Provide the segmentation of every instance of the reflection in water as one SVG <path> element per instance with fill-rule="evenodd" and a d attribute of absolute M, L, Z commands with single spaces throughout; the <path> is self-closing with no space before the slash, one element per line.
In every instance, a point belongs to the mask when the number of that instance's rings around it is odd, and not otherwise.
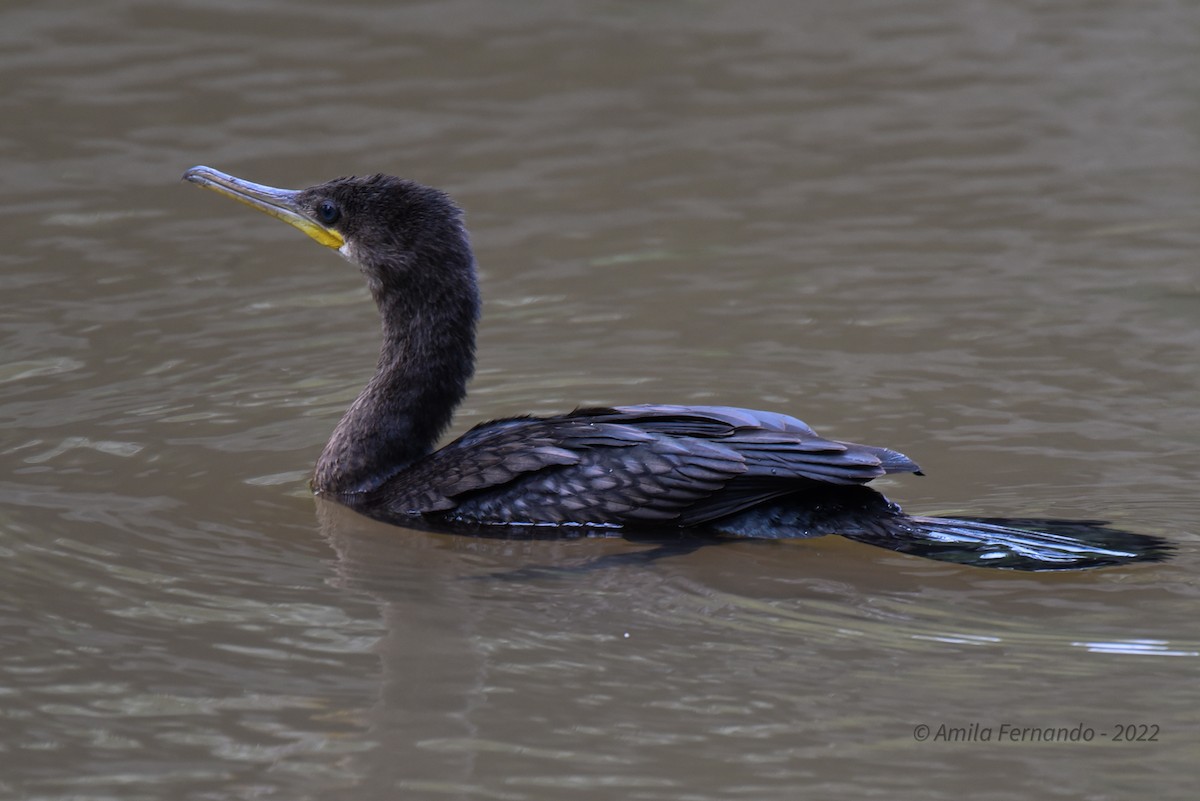
<path fill-rule="evenodd" d="M 1200 650 L 1181 650 L 1181 644 L 1155 640 L 1126 640 L 1114 642 L 1083 642 L 1074 644 L 1085 648 L 1089 651 L 1099 653 L 1113 653 L 1133 655 L 1200 657 Z"/>
<path fill-rule="evenodd" d="M 382 683 L 366 718 L 373 750 L 354 757 L 364 786 L 471 795 L 500 775 L 511 798 L 540 798 L 537 788 L 617 788 L 666 799 L 694 785 L 696 774 L 725 789 L 755 785 L 766 762 L 780 787 L 804 781 L 810 764 L 801 755 L 859 741 L 865 731 L 877 731 L 883 742 L 905 735 L 896 706 L 910 680 L 879 672 L 879 665 L 920 664 L 935 647 L 941 691 L 971 688 L 999 660 L 1036 673 L 1064 660 L 1080 645 L 1063 633 L 1110 626 L 1120 581 L 1075 590 L 1079 597 L 1057 609 L 1028 580 L 975 586 L 951 565 L 928 564 L 924 574 L 864 567 L 864 556 L 877 552 L 852 546 L 850 553 L 812 551 L 815 541 L 739 541 L 666 556 L 660 546 L 617 539 L 553 541 L 483 539 L 417 532 L 378 524 L 334 503 L 317 501 L 323 533 L 337 553 L 337 586 L 375 598 L 388 633 L 376 645 Z M 1104 665 L 1077 663 L 1075 679 L 1096 688 L 1105 684 Z M 867 694 L 876 708 L 846 716 L 848 692 Z M 1200 642 L 1174 639 L 1158 650 L 1161 655 L 1195 653 Z M 932 705 L 911 722 L 941 715 L 954 722 L 963 715 Z M 1059 703 L 1044 697 L 1042 714 L 1057 721 Z"/>

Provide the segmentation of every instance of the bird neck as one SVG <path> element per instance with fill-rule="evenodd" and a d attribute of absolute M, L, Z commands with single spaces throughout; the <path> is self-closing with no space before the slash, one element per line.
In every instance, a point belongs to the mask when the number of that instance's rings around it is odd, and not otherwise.
<path fill-rule="evenodd" d="M 318 460 L 312 483 L 315 492 L 341 495 L 368 493 L 413 462 L 430 453 L 464 396 L 474 369 L 475 329 L 480 299 L 472 274 L 458 287 L 435 286 L 430 293 L 409 286 L 410 291 L 390 293 L 372 286 L 381 317 L 383 337 L 376 372 L 342 418 Z"/>

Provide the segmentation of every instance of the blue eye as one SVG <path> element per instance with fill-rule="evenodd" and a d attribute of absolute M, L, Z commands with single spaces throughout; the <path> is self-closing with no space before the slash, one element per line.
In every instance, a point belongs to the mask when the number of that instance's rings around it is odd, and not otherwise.
<path fill-rule="evenodd" d="M 324 200 L 317 206 L 317 215 L 321 222 L 327 225 L 331 225 L 336 222 L 340 218 L 341 214 L 340 210 L 336 204 L 329 200 Z"/>

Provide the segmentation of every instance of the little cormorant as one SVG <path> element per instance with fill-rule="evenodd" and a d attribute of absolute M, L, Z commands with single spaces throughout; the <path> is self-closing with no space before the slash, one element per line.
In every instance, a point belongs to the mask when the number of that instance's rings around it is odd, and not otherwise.
<path fill-rule="evenodd" d="M 409 180 L 383 175 L 342 178 L 300 190 L 285 190 L 251 183 L 206 167 L 194 167 L 183 178 L 283 220 L 341 254 L 361 269 L 381 316 L 383 337 L 376 372 L 339 422 L 318 460 L 312 490 L 377 519 L 402 525 L 488 534 L 529 535 L 684 530 L 703 535 L 778 539 L 839 534 L 855 540 L 947 561 L 1032 570 L 1079 568 L 1160 559 L 1167 548 L 1161 540 L 1108 528 L 1095 521 L 994 521 L 913 516 L 863 484 L 890 473 L 921 473 L 913 460 L 891 449 L 824 439 L 799 420 L 783 414 L 719 406 L 640 405 L 581 409 L 556 417 L 522 417 L 482 423 L 438 451 L 433 448 L 463 397 L 474 369 L 476 325 L 480 307 L 475 261 L 459 209 L 446 194 Z"/>

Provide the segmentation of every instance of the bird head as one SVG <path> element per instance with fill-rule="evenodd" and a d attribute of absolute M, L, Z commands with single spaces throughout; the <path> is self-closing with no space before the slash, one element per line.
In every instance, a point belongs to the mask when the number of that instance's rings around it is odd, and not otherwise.
<path fill-rule="evenodd" d="M 336 250 L 362 270 L 377 301 L 391 293 L 413 288 L 427 278 L 447 280 L 455 272 L 464 272 L 473 280 L 473 259 L 459 208 L 443 192 L 407 179 L 381 174 L 364 177 L 345 177 L 299 190 L 282 189 L 250 182 L 208 167 L 200 166 L 189 169 L 182 178 L 278 218 L 302 231 L 321 244 Z"/>

